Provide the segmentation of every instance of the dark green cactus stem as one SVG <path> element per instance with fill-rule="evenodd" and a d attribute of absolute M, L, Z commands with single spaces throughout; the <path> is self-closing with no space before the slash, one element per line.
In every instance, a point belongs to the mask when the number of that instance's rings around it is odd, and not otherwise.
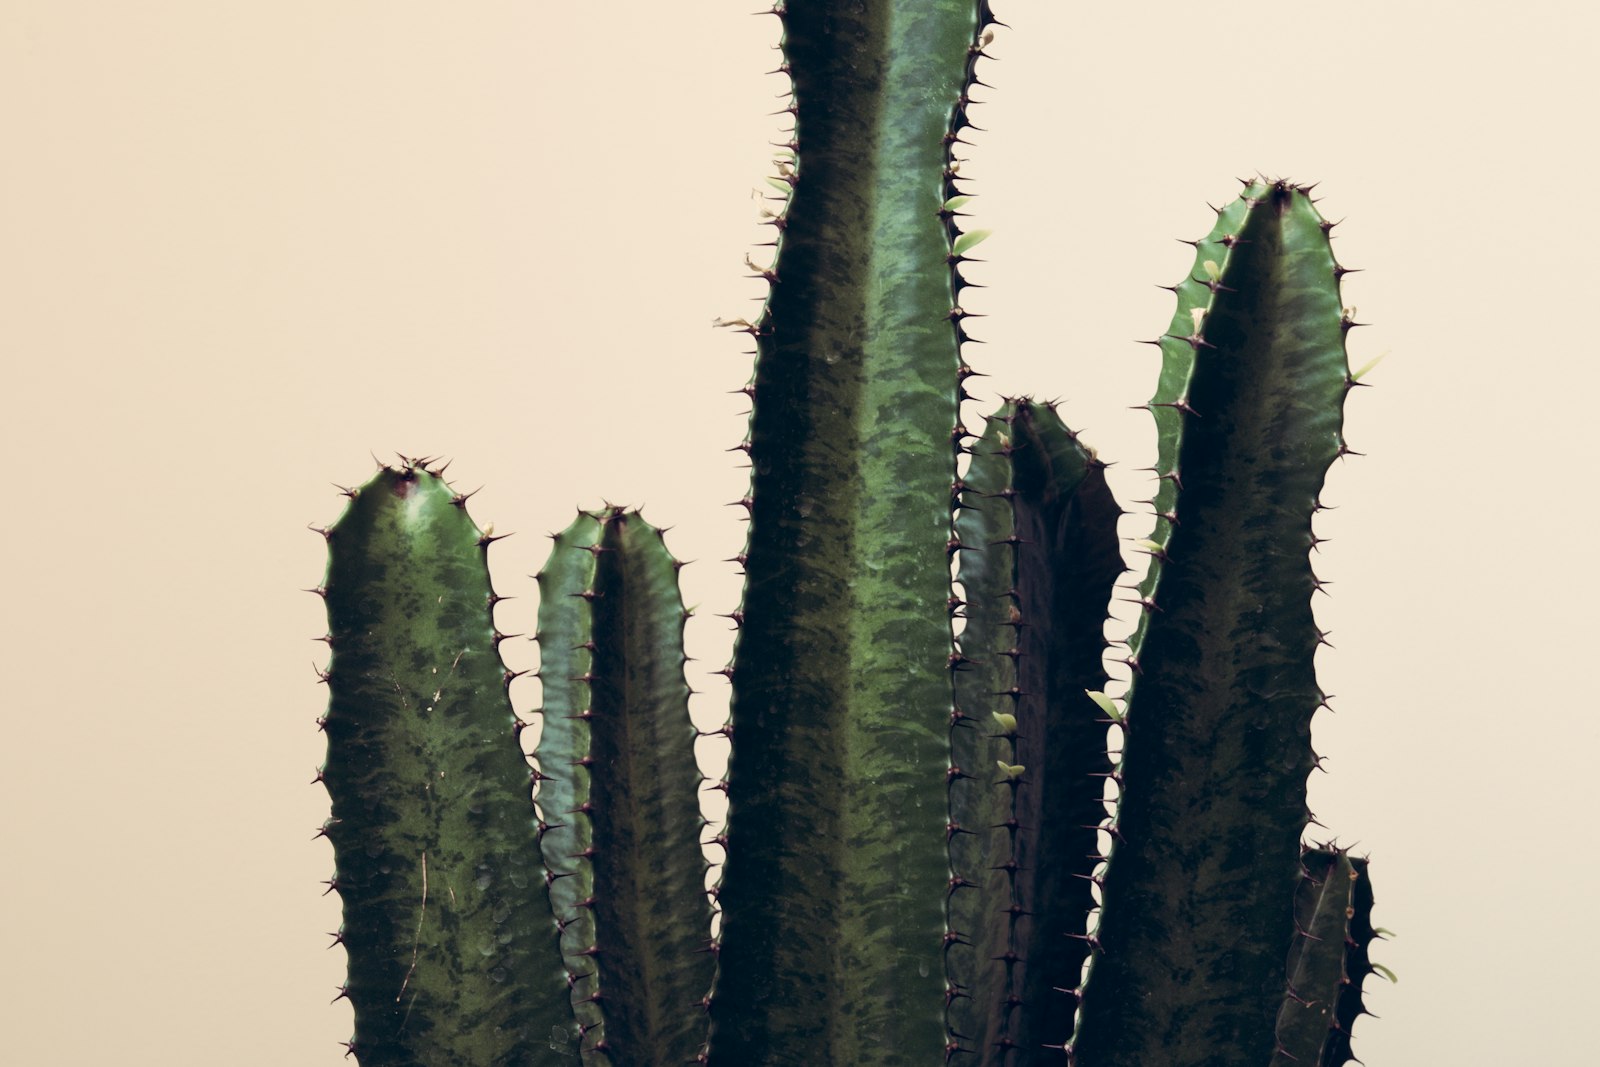
<path fill-rule="evenodd" d="M 1177 287 L 1179 309 L 1161 346 L 1165 360 L 1160 386 L 1151 406 L 1161 431 L 1157 530 L 1150 544 L 1153 568 L 1140 590 L 1145 614 L 1134 638 L 1113 850 L 1073 1047 L 1076 1062 L 1091 1067 L 1263 1064 L 1273 1057 L 1300 866 L 1312 714 L 1323 701 L 1312 664 L 1322 637 L 1313 620 L 1312 521 L 1327 468 L 1344 450 L 1341 405 L 1352 384 L 1343 344 L 1347 328 L 1328 230 L 1303 187 L 1256 181 L 1219 215 L 1217 227 L 1198 245 L 1194 272 Z"/>
<path fill-rule="evenodd" d="M 612 508 L 599 513 L 582 513 L 556 540 L 550 559 L 538 577 L 543 729 L 536 755 L 540 766 L 540 841 L 582 1041 L 582 1062 L 593 1065 L 671 1064 L 693 1062 L 705 1049 L 713 960 L 707 949 L 712 915 L 706 891 L 693 726 L 689 716 L 681 634 L 688 614 L 678 591 L 679 563 L 667 552 L 661 533 L 633 512 Z"/>
<path fill-rule="evenodd" d="M 1366 956 L 1375 932 L 1371 924 L 1372 892 L 1366 861 L 1337 848 L 1307 849 L 1302 858 L 1302 877 L 1295 901 L 1295 932 L 1288 958 L 1288 989 L 1280 1009 L 1277 1024 L 1278 1047 L 1272 1062 L 1273 1067 L 1308 1065 L 1335 1067 L 1351 1061 L 1350 1038 L 1354 1017 L 1363 1012 L 1360 983 L 1372 970 Z"/>
<path fill-rule="evenodd" d="M 779 6 L 786 68 L 792 79 L 796 162 L 782 168 L 789 203 L 775 221 L 781 240 L 767 306 L 751 329 L 758 347 L 748 451 L 753 466 L 746 585 L 734 664 L 728 861 L 720 894 L 723 928 L 710 1060 L 722 1067 L 792 1064 L 925 1064 L 942 1056 L 946 729 L 950 708 L 947 550 L 963 338 L 949 214 L 949 146 L 963 127 L 978 33 L 990 17 L 982 0 L 793 0 Z"/>
<path fill-rule="evenodd" d="M 352 495 L 346 513 L 326 533 L 331 555 L 325 586 L 330 646 L 327 762 L 320 774 L 333 800 L 327 829 L 338 863 L 331 884 L 344 901 L 342 940 L 350 959 L 345 994 L 355 1007 L 354 1053 L 363 1067 L 462 1067 L 531 1062 L 549 1043 L 548 1019 L 566 1008 L 567 990 L 555 961 L 555 932 L 543 888 L 530 801 L 530 770 L 521 753 L 491 610 L 495 600 L 485 563 L 490 536 L 477 528 L 443 480 L 414 460 L 398 469 L 385 469 Z"/>
<path fill-rule="evenodd" d="M 1002 1067 L 1057 1063 L 1072 1032 L 1076 988 L 1089 949 L 1083 935 L 1090 911 L 1098 827 L 1105 815 L 1101 787 L 1112 766 L 1105 750 L 1107 717 L 1086 692 L 1103 690 L 1106 606 L 1123 564 L 1117 530 L 1120 511 L 1107 488 L 1103 464 L 1066 428 L 1052 408 L 1025 399 L 1007 402 L 974 445 L 957 522 L 960 591 L 965 601 L 951 735 L 952 764 L 961 772 L 949 782 L 951 889 L 948 902 L 949 928 L 959 937 L 948 947 L 950 1057 L 955 1063 Z"/>

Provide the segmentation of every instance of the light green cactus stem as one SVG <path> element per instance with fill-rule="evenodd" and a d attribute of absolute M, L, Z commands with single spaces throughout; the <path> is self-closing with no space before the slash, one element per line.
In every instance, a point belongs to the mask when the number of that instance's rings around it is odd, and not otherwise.
<path fill-rule="evenodd" d="M 728 861 L 720 892 L 723 926 L 710 1061 L 720 1067 L 792 1064 L 925 1064 L 942 1056 L 945 759 L 949 709 L 948 556 L 961 359 L 951 225 L 943 214 L 950 140 L 965 124 L 966 96 L 985 9 L 977 0 L 794 0 L 781 6 L 785 67 L 793 80 L 796 149 L 770 298 L 753 330 L 759 352 L 752 385 L 750 531 L 740 629 L 732 674 L 734 750 L 729 779 Z"/>
<path fill-rule="evenodd" d="M 962 660 L 954 677 L 956 716 L 951 725 L 951 763 L 961 771 L 949 781 L 949 846 L 954 882 L 948 900 L 948 926 L 956 937 L 945 954 L 951 994 L 948 1021 L 954 1062 L 996 1067 L 1057 1063 L 1072 1031 L 1076 988 L 1089 949 L 1082 936 L 1090 912 L 1098 826 L 1105 815 L 1101 789 L 1112 765 L 1105 751 L 1106 716 L 1085 691 L 1103 689 L 1106 607 L 1115 581 L 1124 570 L 1116 527 L 1120 511 L 1107 488 L 1103 464 L 1065 427 L 1052 408 L 1025 399 L 1006 402 L 973 447 L 957 523 L 963 626 L 957 645 Z"/>
<path fill-rule="evenodd" d="M 1365 1011 L 1361 999 L 1361 983 L 1373 970 L 1366 957 L 1375 934 L 1370 919 L 1373 899 L 1366 861 L 1334 847 L 1307 849 L 1302 858 L 1302 879 L 1295 898 L 1295 929 L 1287 964 L 1287 990 L 1277 1020 L 1277 1045 L 1272 1067 L 1335 1067 L 1351 1061 L 1350 1038 L 1354 1018 Z"/>
<path fill-rule="evenodd" d="M 613 508 L 580 515 L 559 535 L 540 575 L 539 640 L 543 691 L 542 732 L 536 754 L 540 767 L 540 842 L 574 1004 L 554 1018 L 554 1025 L 579 1023 L 585 1065 L 675 1064 L 692 1062 L 705 1048 L 713 962 L 707 950 L 712 915 L 706 893 L 693 728 L 683 672 L 682 630 L 688 616 L 677 587 L 678 562 L 667 552 L 661 532 L 633 512 Z"/>
<path fill-rule="evenodd" d="M 1343 342 L 1350 323 L 1341 308 L 1338 264 L 1307 190 L 1282 182 L 1252 182 L 1199 244 L 1193 274 L 1177 287 L 1179 308 L 1161 345 L 1165 363 L 1153 407 L 1161 433 L 1157 530 L 1150 543 L 1152 570 L 1139 591 L 1146 611 L 1133 640 L 1116 832 L 1073 1049 L 1077 1062 L 1092 1067 L 1258 1064 L 1271 1060 L 1284 984 L 1284 957 L 1292 937 L 1307 775 L 1311 768 L 1310 717 L 1323 700 L 1312 665 L 1322 637 L 1313 620 L 1312 519 L 1328 466 L 1343 450 L 1341 404 L 1352 384 Z"/>
<path fill-rule="evenodd" d="M 491 609 L 495 601 L 485 563 L 490 536 L 474 526 L 460 497 L 419 461 L 409 461 L 353 491 L 345 514 L 326 533 L 331 556 L 323 590 L 329 619 L 328 759 L 320 774 L 333 801 L 327 829 L 338 865 L 330 883 L 344 901 L 342 940 L 350 958 L 345 994 L 355 1005 L 354 1053 L 363 1067 L 462 1067 L 531 1062 L 549 1044 L 548 1018 L 567 1001 L 567 988 L 555 963 L 555 933 L 543 887 L 530 800 L 530 772 L 519 748 Z"/>

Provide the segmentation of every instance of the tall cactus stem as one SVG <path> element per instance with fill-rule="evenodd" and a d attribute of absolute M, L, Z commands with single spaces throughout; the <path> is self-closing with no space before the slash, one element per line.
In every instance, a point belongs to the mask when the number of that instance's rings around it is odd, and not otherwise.
<path fill-rule="evenodd" d="M 749 444 L 752 480 L 746 586 L 732 679 L 736 744 L 729 771 L 729 851 L 721 886 L 722 938 L 710 1060 L 719 1065 L 830 1063 L 922 1064 L 941 1054 L 945 861 L 943 765 L 949 704 L 948 544 L 964 313 L 957 301 L 960 249 L 951 217 L 943 214 L 987 6 L 974 0 L 868 0 L 852 5 L 795 0 L 782 5 L 784 66 L 792 79 L 795 159 L 779 168 L 775 281 L 757 321 L 733 323 L 757 339 Z"/>
<path fill-rule="evenodd" d="M 963 770 L 949 782 L 951 888 L 946 901 L 951 943 L 947 949 L 949 1055 L 980 1067 L 1015 1067 L 1060 1061 L 1048 1048 L 1071 1038 L 1077 984 L 1089 947 L 1081 936 L 1094 903 L 1092 886 L 1097 830 L 1105 814 L 1100 776 L 1112 771 L 1104 750 L 1106 714 L 1089 693 L 1103 690 L 1106 605 L 1123 566 L 1116 526 L 1120 513 L 1105 482 L 1104 464 L 1067 429 L 1051 407 L 1022 399 L 1007 401 L 975 444 L 961 495 L 958 575 L 966 622 L 955 645 L 960 667 L 952 676 L 955 698 L 950 733 L 952 766 Z"/>
<path fill-rule="evenodd" d="M 1147 545 L 1152 563 L 1138 594 L 1148 604 L 1132 641 L 1116 835 L 1104 879 L 1104 899 L 1072 1049 L 1086 1066 L 1260 1064 L 1272 1059 L 1300 866 L 1312 714 L 1323 700 L 1312 663 L 1323 636 L 1312 618 L 1311 524 L 1327 469 L 1342 447 L 1342 404 L 1350 383 L 1338 271 L 1323 222 L 1303 187 L 1259 180 L 1222 210 L 1210 235 L 1196 244 L 1195 268 L 1178 287 L 1178 309 L 1163 339 L 1160 384 L 1149 406 L 1160 432 L 1156 531 Z"/>

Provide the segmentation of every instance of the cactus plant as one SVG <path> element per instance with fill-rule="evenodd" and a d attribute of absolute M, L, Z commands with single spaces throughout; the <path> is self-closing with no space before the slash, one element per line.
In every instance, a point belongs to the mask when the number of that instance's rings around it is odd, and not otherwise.
<path fill-rule="evenodd" d="M 966 230 L 957 160 L 976 65 L 995 21 L 986 0 L 793 0 L 778 5 L 796 131 L 777 167 L 776 254 L 761 315 L 732 324 L 752 335 L 749 526 L 732 682 L 728 805 L 724 870 L 708 894 L 694 728 L 688 717 L 677 568 L 660 532 L 626 508 L 578 513 L 539 574 L 540 740 L 529 764 L 498 656 L 484 534 L 429 460 L 406 460 L 361 486 L 328 537 L 329 688 L 329 823 L 357 1027 L 348 1051 L 373 1065 L 649 1064 L 1032 1065 L 1344 1064 L 1375 931 L 1366 862 L 1332 846 L 1304 846 L 1311 715 L 1325 699 L 1316 682 L 1312 520 L 1327 467 L 1344 452 L 1342 404 L 1351 387 L 1338 265 L 1307 187 L 1251 180 L 1201 241 L 1159 349 L 1157 490 L 1125 695 L 1106 696 L 1106 607 L 1124 567 L 1104 465 L 1047 403 L 1008 398 L 977 435 L 967 431 L 961 265 L 983 232 Z"/>

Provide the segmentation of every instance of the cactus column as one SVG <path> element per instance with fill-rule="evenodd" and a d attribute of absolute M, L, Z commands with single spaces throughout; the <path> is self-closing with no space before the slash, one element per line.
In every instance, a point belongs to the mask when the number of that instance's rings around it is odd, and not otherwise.
<path fill-rule="evenodd" d="M 465 1067 L 528 1062 L 550 1044 L 550 1019 L 571 1018 L 539 858 L 530 794 L 530 771 L 514 739 L 519 725 L 511 709 L 491 609 L 495 601 L 484 558 L 491 540 L 465 513 L 465 500 L 417 460 L 386 469 L 356 491 L 343 517 L 326 532 L 331 555 L 325 585 L 330 647 L 327 763 L 319 774 L 332 798 L 332 817 L 324 828 L 335 849 L 337 868 L 329 884 L 344 900 L 343 942 L 349 957 L 348 982 L 341 991 L 355 1006 L 355 1033 L 349 1046 L 364 1067 Z"/>
<path fill-rule="evenodd" d="M 942 1056 L 946 729 L 950 711 L 947 547 L 961 366 L 947 186 L 948 148 L 963 119 L 977 35 L 988 14 L 977 0 L 794 0 L 782 6 L 784 65 L 793 80 L 796 164 L 784 171 L 793 190 L 777 225 L 780 249 L 764 314 L 752 327 L 758 346 L 748 450 L 753 469 L 744 599 L 732 675 L 734 751 L 729 780 L 729 858 L 720 894 L 723 923 L 711 1056 L 714 1064 L 926 1064 Z"/>
<path fill-rule="evenodd" d="M 1076 989 L 1088 949 L 1082 933 L 1094 901 L 1091 890 L 1105 775 L 1112 768 L 1105 752 L 1106 714 L 1087 693 L 1104 689 L 1105 608 L 1123 567 L 1117 530 L 1118 508 L 1104 479 L 1104 464 L 1069 431 L 1050 407 L 1022 399 L 1007 401 L 973 448 L 957 524 L 964 626 L 959 638 L 951 753 L 949 845 L 953 878 L 948 907 L 952 943 L 945 954 L 951 993 L 949 1062 L 977 1067 L 1021 1067 L 1058 1063 L 1072 1029 Z"/>
<path fill-rule="evenodd" d="M 712 959 L 705 951 L 710 925 L 697 793 L 701 779 L 696 765 L 681 638 L 687 613 L 678 590 L 678 563 L 666 549 L 662 533 L 636 513 L 613 507 L 597 513 L 581 512 L 566 530 L 555 535 L 551 556 L 540 574 L 539 646 L 543 728 L 536 754 L 540 764 L 540 845 L 572 994 L 572 1010 L 557 1013 L 562 1022 L 576 1016 L 585 1066 L 691 1063 L 704 1049 L 707 1026 L 703 1004 L 711 989 Z"/>
<path fill-rule="evenodd" d="M 1158 528 L 1148 545 L 1153 565 L 1139 593 L 1145 613 L 1134 638 L 1114 847 L 1104 879 L 1104 904 L 1072 1049 L 1083 1067 L 1188 1067 L 1267 1064 L 1277 1048 L 1276 1024 L 1286 991 L 1285 959 L 1293 940 L 1302 833 L 1307 823 L 1306 778 L 1313 765 L 1310 719 L 1323 700 L 1312 664 L 1322 637 L 1313 620 L 1312 522 L 1326 470 L 1345 449 L 1341 431 L 1343 398 L 1354 383 L 1346 363 L 1339 278 L 1327 231 L 1306 190 L 1283 182 L 1255 182 L 1221 212 L 1212 233 L 1199 243 L 1192 275 L 1178 286 L 1178 310 L 1164 338 L 1162 379 L 1151 405 L 1160 430 Z"/>

